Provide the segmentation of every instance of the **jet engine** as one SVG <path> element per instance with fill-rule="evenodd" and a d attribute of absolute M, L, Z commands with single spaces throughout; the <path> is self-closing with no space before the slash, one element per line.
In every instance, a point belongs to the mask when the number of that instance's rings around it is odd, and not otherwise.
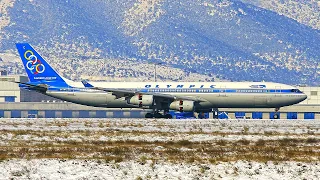
<path fill-rule="evenodd" d="M 182 112 L 193 112 L 194 110 L 194 101 L 188 101 L 178 100 L 180 101 L 175 101 L 170 104 L 170 109 L 175 110 Z"/>
<path fill-rule="evenodd" d="M 128 99 L 127 102 L 128 104 L 139 105 L 139 107 L 146 106 L 151 106 L 153 105 L 153 101 L 154 99 L 153 95 L 147 95 L 140 94 L 136 95 Z"/>

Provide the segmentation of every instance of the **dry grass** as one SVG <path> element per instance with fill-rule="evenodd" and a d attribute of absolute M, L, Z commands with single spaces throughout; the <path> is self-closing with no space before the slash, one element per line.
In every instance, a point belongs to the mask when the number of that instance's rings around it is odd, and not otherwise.
<path fill-rule="evenodd" d="M 200 162 L 206 162 L 215 163 L 221 161 L 226 161 L 249 160 L 261 162 L 272 161 L 291 161 L 291 160 L 308 162 L 313 161 L 319 161 L 320 153 L 320 146 L 309 146 L 319 143 L 319 140 L 314 138 L 302 139 L 297 139 L 285 138 L 278 140 L 265 140 L 259 139 L 256 143 L 245 139 L 234 141 L 221 140 L 210 142 L 192 142 L 188 140 L 160 142 L 158 141 L 135 141 L 129 140 L 109 141 L 93 140 L 80 142 L 75 140 L 44 142 L 39 142 L 19 140 L 13 140 L 9 142 L 7 146 L 0 146 L 0 160 L 16 158 L 32 159 L 39 158 L 81 159 L 96 159 L 110 161 L 120 162 L 124 160 L 135 160 L 145 165 L 147 158 L 152 156 L 152 160 L 166 160 L 172 162 L 185 162 L 189 163 Z M 15 133 L 15 135 L 24 135 L 30 133 L 25 131 L 19 131 L 15 132 L 5 132 L 8 133 Z M 33 135 L 45 133 L 43 132 L 33 132 Z M 58 132 L 54 135 L 59 135 L 64 132 Z M 157 147 L 164 147 L 159 149 L 154 149 Z M 53 132 L 46 132 L 47 135 Z M 91 135 L 95 133 L 85 133 Z M 69 135 L 74 137 L 74 134 Z"/>
<path fill-rule="evenodd" d="M 152 132 L 140 130 L 119 130 L 115 128 L 120 126 L 118 122 L 107 122 L 103 121 L 91 122 L 81 122 L 51 121 L 44 125 L 49 126 L 63 128 L 67 127 L 74 123 L 82 124 L 84 128 L 80 130 L 75 129 L 71 130 L 0 130 L 0 133 L 3 137 L 12 136 L 7 140 L 0 139 L 1 144 L 0 149 L 0 161 L 8 159 L 19 158 L 29 159 L 48 158 L 71 159 L 95 159 L 101 161 L 112 162 L 118 162 L 130 160 L 134 160 L 142 164 L 146 164 L 150 159 L 153 163 L 161 160 L 176 163 L 180 162 L 195 163 L 212 163 L 244 160 L 262 162 L 273 161 L 277 162 L 284 161 L 300 161 L 305 162 L 320 161 L 320 140 L 317 136 L 317 133 L 310 133 L 299 134 L 284 132 L 269 131 L 253 132 L 254 128 L 247 126 L 243 126 L 237 131 L 223 132 L 218 130 L 209 132 L 203 130 L 204 126 L 194 125 L 193 130 L 185 132 Z M 140 123 L 129 122 L 121 125 L 121 127 L 129 127 L 143 128 L 144 124 Z M 208 137 L 218 137 L 214 140 L 202 141 L 192 139 L 193 136 L 201 137 L 201 135 Z M 34 121 L 30 121 L 24 124 L 28 127 L 33 126 Z M 160 137 L 155 139 L 171 139 L 169 140 L 153 140 L 147 137 Z M 13 121 L 12 126 L 17 128 L 20 124 Z M 248 137 L 258 136 L 259 140 L 252 140 Z M 158 126 L 163 127 L 167 126 L 160 122 Z M 129 139 L 132 137 L 141 137 L 136 140 Z M 24 136 L 33 137 L 26 140 Z M 230 136 L 235 136 L 238 138 L 230 138 Z M 95 127 L 94 131 L 89 128 Z M 231 126 L 225 125 L 227 129 Z M 287 138 L 277 138 L 281 136 Z M 205 169 L 199 171 L 203 173 Z M 179 126 L 185 126 L 183 123 Z M 170 126 L 173 130 L 174 126 Z"/>
<path fill-rule="evenodd" d="M 159 132 L 139 131 L 135 130 L 131 131 L 120 131 L 112 127 L 118 127 L 119 125 L 113 123 L 108 122 L 104 123 L 101 120 L 95 123 L 86 121 L 78 124 L 83 124 L 83 127 L 90 128 L 94 127 L 99 129 L 95 133 L 99 135 L 103 135 L 107 136 L 112 135 L 116 133 L 123 135 L 130 134 L 136 135 L 154 134 L 162 136 L 175 134 L 172 132 Z M 270 130 L 258 132 L 253 132 L 249 131 L 250 127 L 244 126 L 241 131 L 234 131 L 226 132 L 220 131 L 206 132 L 205 133 L 201 127 L 195 127 L 187 132 L 179 132 L 179 134 L 185 134 L 192 135 L 203 134 L 216 136 L 239 135 L 253 135 L 276 136 L 283 136 L 281 135 L 290 136 L 297 136 L 297 134 L 292 132 L 286 132 L 270 131 Z M 67 133 L 64 131 L 50 131 L 42 132 L 44 131 L 24 130 L 17 130 L 12 132 L 17 135 L 30 134 L 40 135 L 38 134 L 43 133 L 49 133 L 49 135 L 53 133 L 55 134 L 60 133 Z M 64 127 L 68 127 L 71 123 L 63 121 L 55 121 L 45 124 L 45 126 L 54 126 L 62 128 Z M 312 135 L 316 136 L 320 134 L 315 128 L 314 131 L 307 131 L 302 134 L 299 134 L 299 136 L 307 136 Z M 141 128 L 144 126 L 140 123 L 134 124 L 123 124 L 119 127 L 134 127 Z M 72 130 L 72 133 L 82 134 L 88 130 L 87 134 L 93 131 L 87 129 L 85 130 Z M 17 127 L 22 124 L 16 123 L 11 123 L 7 124 L 12 126 Z M 33 124 L 30 121 L 24 124 L 29 127 Z M 163 127 L 166 125 L 157 125 Z M 174 129 L 174 126 L 170 127 L 170 128 Z M 5 129 L 0 131 L 6 131 Z"/>

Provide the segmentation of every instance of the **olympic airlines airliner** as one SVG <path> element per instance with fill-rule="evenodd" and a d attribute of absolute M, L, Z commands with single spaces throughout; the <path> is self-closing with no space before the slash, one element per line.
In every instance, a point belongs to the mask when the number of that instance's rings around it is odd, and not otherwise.
<path fill-rule="evenodd" d="M 55 98 L 79 104 L 98 107 L 115 108 L 134 108 L 153 109 L 152 113 L 147 113 L 145 118 L 173 118 L 168 112 L 172 110 L 183 112 L 210 112 L 214 109 L 221 108 L 278 108 L 295 104 L 305 100 L 307 96 L 295 87 L 283 84 L 268 82 L 89 82 L 85 81 L 79 82 L 75 82 L 67 79 L 61 76 L 27 43 L 18 43 L 16 45 L 24 66 L 30 81 L 26 83 L 18 82 L 20 87 L 29 90 L 33 90 Z"/>

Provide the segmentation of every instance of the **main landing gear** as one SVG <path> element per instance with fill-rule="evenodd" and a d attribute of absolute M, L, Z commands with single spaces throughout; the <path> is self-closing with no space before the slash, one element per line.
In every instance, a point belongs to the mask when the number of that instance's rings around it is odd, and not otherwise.
<path fill-rule="evenodd" d="M 145 116 L 145 118 L 154 118 L 158 119 L 162 118 L 167 119 L 172 119 L 172 115 L 167 113 L 165 114 L 164 115 L 158 112 L 154 113 L 147 113 Z"/>
<path fill-rule="evenodd" d="M 153 105 L 152 109 L 153 109 L 152 113 L 147 113 L 145 116 L 145 118 L 154 118 L 158 119 L 163 118 L 168 119 L 172 119 L 172 115 L 170 114 L 169 113 L 169 102 L 164 102 L 156 101 L 156 99 L 153 103 Z M 163 110 L 163 114 L 158 112 L 160 111 L 158 110 Z"/>

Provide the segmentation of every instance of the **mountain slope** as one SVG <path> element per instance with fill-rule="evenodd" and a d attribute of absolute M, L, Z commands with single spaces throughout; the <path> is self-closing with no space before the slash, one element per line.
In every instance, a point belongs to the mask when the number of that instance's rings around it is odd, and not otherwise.
<path fill-rule="evenodd" d="M 128 1 L 122 0 L 109 2 L 84 0 L 76 1 L 64 1 L 35 0 L 31 1 L 15 1 L 12 8 L 8 8 L 10 19 L 10 24 L 2 29 L 1 33 L 7 36 L 1 40 L 1 50 L 14 49 L 14 42 L 27 41 L 40 48 L 55 60 L 50 63 L 61 63 L 58 57 L 83 59 L 92 58 L 130 59 L 139 62 L 162 62 L 167 65 L 182 69 L 187 71 L 205 74 L 214 74 L 233 81 L 272 81 L 293 84 L 303 84 L 316 85 L 320 83 L 319 59 L 320 55 L 320 31 L 308 25 L 300 23 L 289 16 L 283 16 L 276 12 L 256 6 L 248 0 L 244 1 L 232 0 L 213 0 L 209 1 L 201 0 L 197 1 L 191 0 L 178 1 L 174 0 L 132 0 Z"/>

